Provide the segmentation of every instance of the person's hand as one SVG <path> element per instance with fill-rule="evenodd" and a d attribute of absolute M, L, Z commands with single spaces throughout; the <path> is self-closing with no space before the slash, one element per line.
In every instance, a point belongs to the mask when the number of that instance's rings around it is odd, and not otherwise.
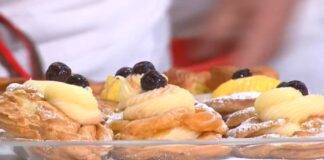
<path fill-rule="evenodd" d="M 210 18 L 205 20 L 206 21 L 199 37 L 194 40 L 191 46 L 189 55 L 191 59 L 197 61 L 206 59 L 214 56 L 220 53 L 232 53 L 232 60 L 234 64 L 241 66 L 250 66 L 264 63 L 266 61 L 273 56 L 280 45 L 280 41 L 282 37 L 285 25 L 294 6 L 295 0 L 239 0 L 241 1 L 233 0 L 220 0 L 219 2 L 210 14 Z"/>

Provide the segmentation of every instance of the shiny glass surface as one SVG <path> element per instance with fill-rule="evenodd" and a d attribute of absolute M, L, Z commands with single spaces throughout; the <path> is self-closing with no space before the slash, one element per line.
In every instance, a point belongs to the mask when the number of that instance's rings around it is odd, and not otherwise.
<path fill-rule="evenodd" d="M 10 155 L 16 158 L 28 159 L 32 160 L 41 159 L 69 159 L 69 158 L 73 159 L 81 154 L 80 159 L 87 155 L 92 154 L 100 159 L 133 159 L 156 159 L 160 160 L 167 159 L 212 159 L 225 158 L 229 159 L 234 158 L 303 158 L 324 158 L 324 137 L 309 137 L 307 138 L 246 138 L 242 139 L 238 138 L 231 138 L 205 141 L 205 140 L 171 141 L 50 141 L 52 140 L 41 141 L 21 139 L 1 139 L 0 142 L 1 148 L 6 148 L 11 150 Z M 0 158 L 8 155 L 9 154 L 0 152 Z M 66 157 L 59 157 L 66 154 L 69 155 Z M 90 154 L 84 154 L 88 152 Z"/>

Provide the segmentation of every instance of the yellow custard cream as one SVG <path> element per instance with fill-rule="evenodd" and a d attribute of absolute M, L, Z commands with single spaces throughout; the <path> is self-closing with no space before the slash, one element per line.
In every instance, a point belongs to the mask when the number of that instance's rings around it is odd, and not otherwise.
<path fill-rule="evenodd" d="M 30 80 L 24 83 L 24 84 L 37 90 L 44 95 L 44 99 L 59 109 L 72 119 L 82 124 L 96 124 L 102 121 L 102 116 L 100 111 L 98 107 L 98 103 L 95 97 L 93 96 L 92 91 L 78 86 L 67 84 L 62 82 L 52 81 L 40 81 Z"/>
<path fill-rule="evenodd" d="M 128 76 L 126 77 L 128 78 L 126 78 L 131 87 L 138 93 L 142 91 L 141 86 L 141 79 L 143 75 L 141 74 L 133 74 Z"/>
<path fill-rule="evenodd" d="M 304 96 L 297 90 L 293 88 L 279 88 L 271 90 L 260 95 L 257 99 L 255 103 L 255 109 L 258 114 L 260 119 L 265 121 L 268 120 L 285 119 L 289 122 L 281 128 L 276 129 L 283 134 L 288 135 L 293 133 L 295 131 L 299 130 L 299 125 L 308 119 L 311 115 L 319 115 L 324 114 L 324 96 L 318 95 L 310 95 Z"/>
<path fill-rule="evenodd" d="M 132 96 L 140 93 L 141 92 L 140 81 L 140 75 L 132 75 L 125 78 L 121 76 L 108 76 L 106 81 L 105 84 L 104 89 L 101 94 L 101 98 L 105 100 L 117 102 L 123 101 Z"/>
<path fill-rule="evenodd" d="M 266 120 L 264 115 L 267 110 L 268 109 L 273 106 L 280 104 L 284 102 L 288 102 L 303 96 L 298 90 L 288 87 L 290 88 L 277 88 L 266 92 L 262 94 L 256 99 L 255 103 L 255 107 L 256 111 L 259 115 L 262 120 Z"/>
<path fill-rule="evenodd" d="M 188 91 L 177 86 L 168 84 L 167 86 L 142 93 L 129 98 L 124 102 L 120 103 L 120 108 L 125 108 L 124 113 L 124 120 L 132 120 L 146 118 L 155 116 L 160 115 L 172 110 L 172 109 L 183 108 L 190 112 L 195 112 L 194 104 L 195 100 L 192 94 Z"/>
<path fill-rule="evenodd" d="M 261 93 L 277 87 L 277 86 L 280 82 L 279 80 L 269 77 L 261 75 L 257 75 L 255 76 L 230 80 L 220 85 L 213 93 L 213 97 L 217 97 L 230 95 L 235 93 L 246 92 L 259 92 Z"/>

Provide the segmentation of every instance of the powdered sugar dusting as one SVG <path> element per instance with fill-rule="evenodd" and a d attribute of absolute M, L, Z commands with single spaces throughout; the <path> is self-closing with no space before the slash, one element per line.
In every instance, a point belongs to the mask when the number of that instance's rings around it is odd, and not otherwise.
<path fill-rule="evenodd" d="M 283 119 L 279 119 L 274 121 L 269 121 L 258 123 L 243 123 L 239 126 L 236 128 L 232 129 L 228 131 L 228 136 L 235 137 L 242 137 L 241 135 L 245 135 L 247 134 L 256 132 L 260 130 L 269 128 L 273 126 L 283 125 L 286 121 Z M 250 119 L 246 120 L 249 121 Z M 246 136 L 242 136 L 244 137 Z"/>
<path fill-rule="evenodd" d="M 324 135 L 324 119 L 320 117 L 315 117 L 303 123 L 301 126 L 304 130 L 304 131 L 308 132 L 311 136 L 318 137 L 323 137 Z"/>
<path fill-rule="evenodd" d="M 239 92 L 241 93 L 236 93 L 228 96 L 224 96 L 216 98 L 211 99 L 211 101 L 215 100 L 217 101 L 221 101 L 236 100 L 242 100 L 251 99 L 255 99 L 260 96 L 261 93 L 259 92 Z"/>
<path fill-rule="evenodd" d="M 204 102 L 210 100 L 212 98 L 212 94 L 208 93 L 209 94 L 203 94 L 195 95 L 195 99 L 200 102 Z"/>
<path fill-rule="evenodd" d="M 16 83 L 12 83 L 8 85 L 6 89 L 6 91 L 12 91 L 26 89 L 33 89 L 29 86 L 27 86 L 25 85 Z"/>
<path fill-rule="evenodd" d="M 241 125 L 245 124 L 256 123 L 260 123 L 260 119 L 259 119 L 256 117 L 252 117 L 248 119 L 241 123 L 243 124 Z"/>
<path fill-rule="evenodd" d="M 109 124 L 114 121 L 118 120 L 122 120 L 123 118 L 123 112 L 114 112 L 112 113 L 108 115 L 107 114 L 107 119 L 106 123 Z"/>
<path fill-rule="evenodd" d="M 310 136 L 313 137 L 324 137 L 324 131 L 323 131 L 321 132 L 320 132 L 317 134 Z"/>
<path fill-rule="evenodd" d="M 317 119 L 313 119 L 306 122 L 302 124 L 302 127 L 305 128 L 309 129 L 316 128 L 321 129 L 319 130 L 324 131 L 324 120 L 320 118 L 315 118 Z"/>
<path fill-rule="evenodd" d="M 8 91 L 12 92 L 18 90 L 34 90 L 36 93 L 36 95 L 42 98 L 44 98 L 44 95 L 41 93 L 36 89 L 29 85 L 24 84 L 12 83 L 8 85 L 6 89 L 6 91 Z"/>
<path fill-rule="evenodd" d="M 234 118 L 232 117 L 236 117 L 242 115 L 253 113 L 255 113 L 255 108 L 253 107 L 249 107 L 247 108 L 246 108 L 242 110 L 240 110 L 229 115 L 228 118 L 229 119 Z"/>
<path fill-rule="evenodd" d="M 46 109 L 44 107 L 38 106 L 37 107 L 37 111 L 40 112 L 41 116 L 42 116 L 43 120 L 60 119 L 62 119 L 62 117 L 57 114 L 56 113 Z"/>
<path fill-rule="evenodd" d="M 210 112 L 215 113 L 216 111 L 214 109 L 203 103 L 196 101 L 195 104 L 195 108 L 198 109 Z"/>

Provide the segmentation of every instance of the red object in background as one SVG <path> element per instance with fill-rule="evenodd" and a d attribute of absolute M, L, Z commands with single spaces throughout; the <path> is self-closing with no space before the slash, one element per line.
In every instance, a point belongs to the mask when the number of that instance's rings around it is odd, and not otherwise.
<path fill-rule="evenodd" d="M 173 66 L 179 68 L 186 69 L 191 71 L 195 71 L 195 72 L 208 70 L 213 66 L 231 65 L 230 54 L 222 54 L 208 60 L 196 63 L 193 62 L 188 58 L 187 51 L 190 40 L 191 39 L 173 39 L 171 43 L 171 51 Z"/>
<path fill-rule="evenodd" d="M 43 77 L 42 66 L 40 58 L 36 48 L 32 40 L 21 30 L 16 26 L 8 19 L 3 15 L 0 12 L 0 25 L 3 25 L 11 34 L 11 35 L 15 37 L 18 41 L 17 43 L 20 42 L 25 48 L 26 49 L 29 60 L 29 64 L 31 68 L 31 73 L 29 74 L 19 63 L 12 53 L 9 48 L 4 42 L 4 40 L 0 38 L 0 50 L 1 62 L 7 67 L 6 69 L 12 74 L 14 74 L 14 76 L 18 76 L 26 79 L 30 79 L 31 77 L 35 79 L 40 79 Z"/>
<path fill-rule="evenodd" d="M 6 46 L 2 40 L 0 38 L 0 55 L 3 56 L 4 59 L 2 60 L 6 61 L 6 62 L 8 66 L 9 67 L 21 77 L 25 79 L 29 79 L 31 77 L 27 71 L 21 66 L 11 52 Z"/>

